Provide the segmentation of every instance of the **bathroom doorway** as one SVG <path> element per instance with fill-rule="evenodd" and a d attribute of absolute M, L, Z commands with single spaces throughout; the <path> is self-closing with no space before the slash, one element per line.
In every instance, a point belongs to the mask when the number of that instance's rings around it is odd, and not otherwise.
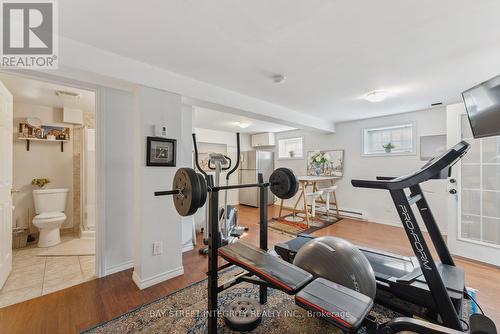
<path fill-rule="evenodd" d="M 96 277 L 96 154 L 96 95 L 94 91 L 7 73 L 0 73 L 0 80 L 13 96 L 12 145 L 13 156 L 12 195 L 12 230 L 11 234 L 12 248 L 12 266 L 6 281 L 0 288 L 0 308 L 34 298 L 89 281 Z"/>

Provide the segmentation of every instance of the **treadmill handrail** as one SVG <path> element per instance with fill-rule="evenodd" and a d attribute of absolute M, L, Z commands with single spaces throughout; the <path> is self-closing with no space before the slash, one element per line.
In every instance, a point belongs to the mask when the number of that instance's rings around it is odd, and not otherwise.
<path fill-rule="evenodd" d="M 470 146 L 467 142 L 461 141 L 440 156 L 436 157 L 430 161 L 420 169 L 410 174 L 401 176 L 396 178 L 380 177 L 375 180 L 359 180 L 355 179 L 351 180 L 351 184 L 355 187 L 365 188 L 384 189 L 391 190 L 404 189 L 426 181 L 430 179 L 442 177 L 442 172 L 448 169 L 458 161 L 468 150 Z"/>

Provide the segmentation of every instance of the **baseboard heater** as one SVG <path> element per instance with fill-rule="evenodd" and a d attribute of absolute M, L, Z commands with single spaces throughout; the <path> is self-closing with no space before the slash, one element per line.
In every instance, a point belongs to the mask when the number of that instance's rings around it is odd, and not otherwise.
<path fill-rule="evenodd" d="M 347 218 L 351 218 L 359 220 L 365 220 L 367 219 L 363 218 L 363 213 L 354 211 L 346 210 L 339 209 L 340 215 L 343 217 Z M 293 212 L 294 209 L 291 207 L 284 206 L 283 209 L 284 210 L 288 211 Z M 317 208 L 316 212 L 319 213 L 325 213 L 325 211 L 320 209 L 319 211 Z M 336 210 L 334 209 L 330 209 L 330 212 L 335 212 Z M 310 207 L 310 205 L 307 206 Z"/>

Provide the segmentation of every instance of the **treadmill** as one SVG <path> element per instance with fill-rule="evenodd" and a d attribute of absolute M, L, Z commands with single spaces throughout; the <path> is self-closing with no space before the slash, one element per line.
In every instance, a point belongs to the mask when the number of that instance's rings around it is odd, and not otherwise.
<path fill-rule="evenodd" d="M 372 266 L 375 273 L 377 284 L 377 294 L 376 301 L 404 314 L 414 314 L 435 320 L 439 320 L 451 327 L 458 327 L 459 319 L 462 313 L 462 307 L 465 290 L 464 270 L 456 267 L 429 206 L 421 189 L 420 184 L 431 179 L 447 179 L 451 174 L 451 167 L 466 154 L 469 148 L 469 143 L 462 141 L 444 153 L 428 162 L 420 169 L 410 174 L 395 178 L 391 177 L 377 177 L 377 180 L 351 180 L 353 187 L 389 190 L 414 253 L 415 257 L 407 257 L 372 249 L 360 247 Z M 314 237 L 306 234 L 302 234 L 285 243 L 275 244 L 275 251 L 285 260 L 291 263 L 299 249 Z M 424 238 L 411 207 L 416 205 L 439 257 L 440 263 L 435 262 Z M 417 308 L 412 308 L 396 299 L 414 304 Z"/>

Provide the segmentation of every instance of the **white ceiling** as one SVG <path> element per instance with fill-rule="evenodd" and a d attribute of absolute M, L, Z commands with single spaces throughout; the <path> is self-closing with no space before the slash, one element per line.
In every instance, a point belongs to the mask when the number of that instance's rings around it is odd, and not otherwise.
<path fill-rule="evenodd" d="M 60 2 L 60 30 L 64 36 L 222 87 L 230 89 L 305 113 L 336 121 L 364 118 L 425 108 L 436 102 L 449 103 L 459 101 L 461 91 L 500 73 L 500 0 L 415 0 L 411 1 L 391 0 L 366 1 L 298 0 L 224 0 L 212 1 L 184 0 L 125 2 L 121 0 L 66 0 Z M 374 89 L 386 89 L 393 93 L 393 97 L 379 104 L 372 104 L 360 99 L 363 94 Z M 288 81 L 278 86 L 269 77 L 276 73 L 285 73 Z"/>
<path fill-rule="evenodd" d="M 0 79 L 12 94 L 15 102 L 40 105 L 59 108 L 66 107 L 80 109 L 91 112 L 95 112 L 95 96 L 94 92 L 42 81 L 30 79 L 24 77 L 11 75 L 10 74 L 0 73 Z M 61 96 L 57 96 L 55 92 L 59 90 L 80 94 L 80 98 Z"/>
<path fill-rule="evenodd" d="M 195 107 L 194 110 L 194 114 L 193 123 L 195 128 L 203 128 L 222 131 L 252 134 L 267 132 L 279 132 L 293 130 L 294 128 L 278 124 L 240 116 L 234 114 L 226 113 L 205 108 Z M 246 128 L 241 128 L 236 124 L 239 122 L 245 122 L 250 125 Z"/>

